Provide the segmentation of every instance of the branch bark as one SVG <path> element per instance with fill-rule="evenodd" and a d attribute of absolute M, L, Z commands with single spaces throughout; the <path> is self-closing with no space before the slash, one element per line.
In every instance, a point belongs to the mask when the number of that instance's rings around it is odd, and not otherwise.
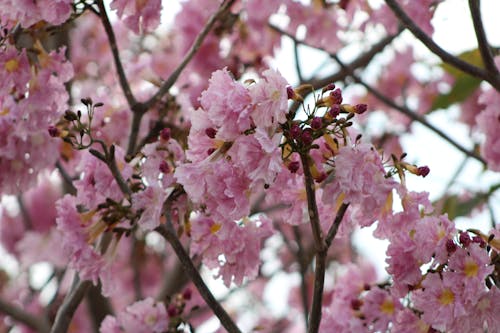
<path fill-rule="evenodd" d="M 220 321 L 223 327 L 230 333 L 241 333 L 240 330 L 232 319 L 219 302 L 215 298 L 203 280 L 197 269 L 193 263 L 189 255 L 178 238 L 171 224 L 167 221 L 168 225 L 163 224 L 156 228 L 155 230 L 169 242 L 179 259 L 184 269 L 198 290 L 208 306 L 209 306 Z"/>
<path fill-rule="evenodd" d="M 495 72 L 491 73 L 486 70 L 482 69 L 462 60 L 459 58 L 447 52 L 434 42 L 431 37 L 430 37 L 418 27 L 414 21 L 408 16 L 395 0 L 385 0 L 386 3 L 403 25 L 433 53 L 439 57 L 444 62 L 466 73 L 484 80 L 488 82 L 498 91 L 500 91 L 500 75 L 497 75 Z"/>
<path fill-rule="evenodd" d="M 50 326 L 45 317 L 39 317 L 27 312 L 21 308 L 16 306 L 10 302 L 0 299 L 0 312 L 11 317 L 15 320 L 19 322 L 24 324 L 37 332 L 44 333 L 48 333 L 50 329 Z"/>

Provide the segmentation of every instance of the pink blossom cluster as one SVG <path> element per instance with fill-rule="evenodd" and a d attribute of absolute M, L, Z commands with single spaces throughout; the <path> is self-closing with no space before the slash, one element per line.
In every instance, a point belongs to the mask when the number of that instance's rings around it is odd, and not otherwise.
<path fill-rule="evenodd" d="M 35 1 L 31 0 L 22 1 L 12 0 L 0 0 L 0 6 L 2 9 L 0 16 L 0 20 L 4 27 L 14 27 L 18 22 L 22 27 L 27 28 L 41 21 L 45 21 L 53 25 L 59 25 L 68 20 L 72 12 L 72 0 L 40 0 Z"/>
<path fill-rule="evenodd" d="M 72 65 L 65 60 L 64 49 L 47 53 L 39 42 L 33 47 L 39 52 L 36 59 L 29 59 L 25 48 L 19 51 L 12 45 L 6 45 L 5 50 L 0 53 L 0 69 L 2 80 L 0 87 L 0 131 L 10 135 L 4 135 L 0 140 L 0 186 L 4 194 L 13 194 L 23 191 L 36 184 L 37 176 L 42 170 L 53 167 L 58 158 L 58 143 L 51 139 L 47 130 L 49 126 L 57 121 L 64 111 L 69 97 L 65 85 L 73 76 Z"/>
<path fill-rule="evenodd" d="M 151 298 L 147 298 L 136 302 L 128 306 L 123 310 L 119 312 L 116 316 L 112 316 L 108 315 L 102 322 L 100 326 L 100 333 L 156 333 L 165 332 L 168 328 L 168 316 L 164 305 L 160 302 L 156 302 Z"/>

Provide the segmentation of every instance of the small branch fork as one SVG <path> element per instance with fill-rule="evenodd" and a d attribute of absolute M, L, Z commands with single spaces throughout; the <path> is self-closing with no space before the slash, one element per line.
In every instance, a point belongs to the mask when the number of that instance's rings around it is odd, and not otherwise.
<path fill-rule="evenodd" d="M 224 0 L 218 9 L 209 19 L 194 41 L 191 47 L 184 57 L 181 62 L 164 82 L 158 90 L 150 99 L 143 103 L 138 102 L 131 91 L 130 85 L 126 77 L 122 63 L 120 58 L 115 35 L 111 25 L 104 5 L 103 0 L 98 0 L 97 2 L 101 19 L 109 40 L 120 84 L 129 106 L 133 113 L 130 136 L 127 151 L 127 155 L 134 155 L 136 151 L 136 147 L 140 125 L 143 115 L 162 99 L 168 92 L 183 71 L 198 51 L 204 40 L 220 17 L 225 12 L 226 12 L 236 0 Z"/>
<path fill-rule="evenodd" d="M 434 42 L 431 37 L 421 30 L 418 26 L 405 12 L 399 5 L 396 0 L 385 0 L 386 3 L 403 25 L 432 52 L 440 58 L 444 62 L 466 73 L 484 80 L 488 82 L 498 91 L 500 91 L 500 73 L 494 64 L 490 48 L 487 42 L 480 16 L 479 9 L 479 0 L 469 0 L 472 17 L 481 55 L 485 64 L 486 69 L 475 66 L 447 52 Z"/>
<path fill-rule="evenodd" d="M 313 297 L 311 308 L 309 315 L 308 329 L 308 333 L 314 333 L 318 332 L 320 323 L 321 322 L 324 281 L 326 270 L 326 259 L 328 250 L 332 243 L 336 235 L 341 222 L 349 205 L 343 202 L 337 213 L 333 223 L 328 232 L 326 237 L 323 235 L 320 224 L 315 192 L 314 180 L 309 167 L 310 158 L 308 153 L 301 152 L 300 156 L 304 174 L 304 178 L 308 207 L 309 218 L 313 235 L 316 253 L 315 262 L 315 271 Z"/>

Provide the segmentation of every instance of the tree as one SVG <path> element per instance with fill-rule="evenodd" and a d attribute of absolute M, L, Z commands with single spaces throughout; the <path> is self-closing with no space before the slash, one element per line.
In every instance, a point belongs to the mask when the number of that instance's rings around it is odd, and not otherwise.
<path fill-rule="evenodd" d="M 492 183 L 486 191 L 470 191 L 453 185 L 464 169 L 460 165 L 443 195 L 432 203 L 427 192 L 416 192 L 407 185 L 407 179 L 427 176 L 431 170 L 423 163 L 413 164 L 412 150 L 406 152 L 398 140 L 418 122 L 486 170 L 500 172 L 500 58 L 484 32 L 479 0 L 468 2 L 478 48 L 459 54 L 448 53 L 433 40 L 432 14 L 447 1 L 388 0 L 376 5 L 364 0 L 336 1 L 184 0 L 170 27 L 161 24 L 161 11 L 173 11 L 172 2 L 156 0 L 92 0 L 22 1 L 1 0 L 0 107 L 0 187 L 3 197 L 16 198 L 0 210 L 0 243 L 18 264 L 16 271 L 0 270 L 0 332 L 200 332 L 215 316 L 221 324 L 211 331 L 246 332 L 497 332 L 500 325 L 500 230 L 494 221 L 494 196 L 500 185 Z M 352 241 L 353 232 L 372 225 L 375 237 L 387 241 L 386 276 L 382 279 Z M 428 116 L 435 111 L 447 112 L 459 106 L 461 121 L 470 128 L 471 142 L 458 142 L 443 131 L 447 124 L 433 125 Z M 300 282 L 287 289 L 287 314 L 276 316 L 266 298 L 281 275 Z M 454 218 L 469 217 L 482 210 L 491 213 L 491 229 L 457 228 Z M 291 42 L 296 73 L 283 72 L 277 50 Z M 217 298 L 207 282 L 216 278 L 228 288 Z M 376 132 L 369 127 L 381 115 L 391 122 Z M 420 58 L 415 51 L 418 40 L 428 53 Z M 40 273 L 39 263 L 45 263 L 46 279 L 38 284 Z M 317 56 L 305 60 L 302 51 L 315 50 Z M 328 60 L 322 65 L 314 64 L 322 57 Z"/>

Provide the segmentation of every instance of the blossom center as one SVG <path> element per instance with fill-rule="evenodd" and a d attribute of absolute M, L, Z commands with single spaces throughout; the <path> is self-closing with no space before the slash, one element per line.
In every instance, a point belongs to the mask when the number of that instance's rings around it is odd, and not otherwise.
<path fill-rule="evenodd" d="M 464 272 L 467 277 L 472 277 L 476 276 L 479 270 L 479 268 L 476 262 L 472 261 L 470 261 L 465 263 Z"/>
<path fill-rule="evenodd" d="M 444 305 L 448 305 L 454 302 L 454 293 L 448 288 L 443 291 L 439 298 L 439 302 Z"/>
<path fill-rule="evenodd" d="M 14 72 L 15 71 L 19 68 L 19 61 L 16 59 L 11 59 L 7 61 L 6 61 L 4 65 L 5 69 L 10 73 Z"/>
<path fill-rule="evenodd" d="M 393 301 L 389 299 L 386 299 L 380 306 L 380 311 L 385 314 L 390 315 L 394 314 L 395 308 Z"/>
<path fill-rule="evenodd" d="M 217 233 L 221 228 L 221 224 L 217 223 L 214 223 L 210 228 L 210 233 L 213 234 Z"/>

